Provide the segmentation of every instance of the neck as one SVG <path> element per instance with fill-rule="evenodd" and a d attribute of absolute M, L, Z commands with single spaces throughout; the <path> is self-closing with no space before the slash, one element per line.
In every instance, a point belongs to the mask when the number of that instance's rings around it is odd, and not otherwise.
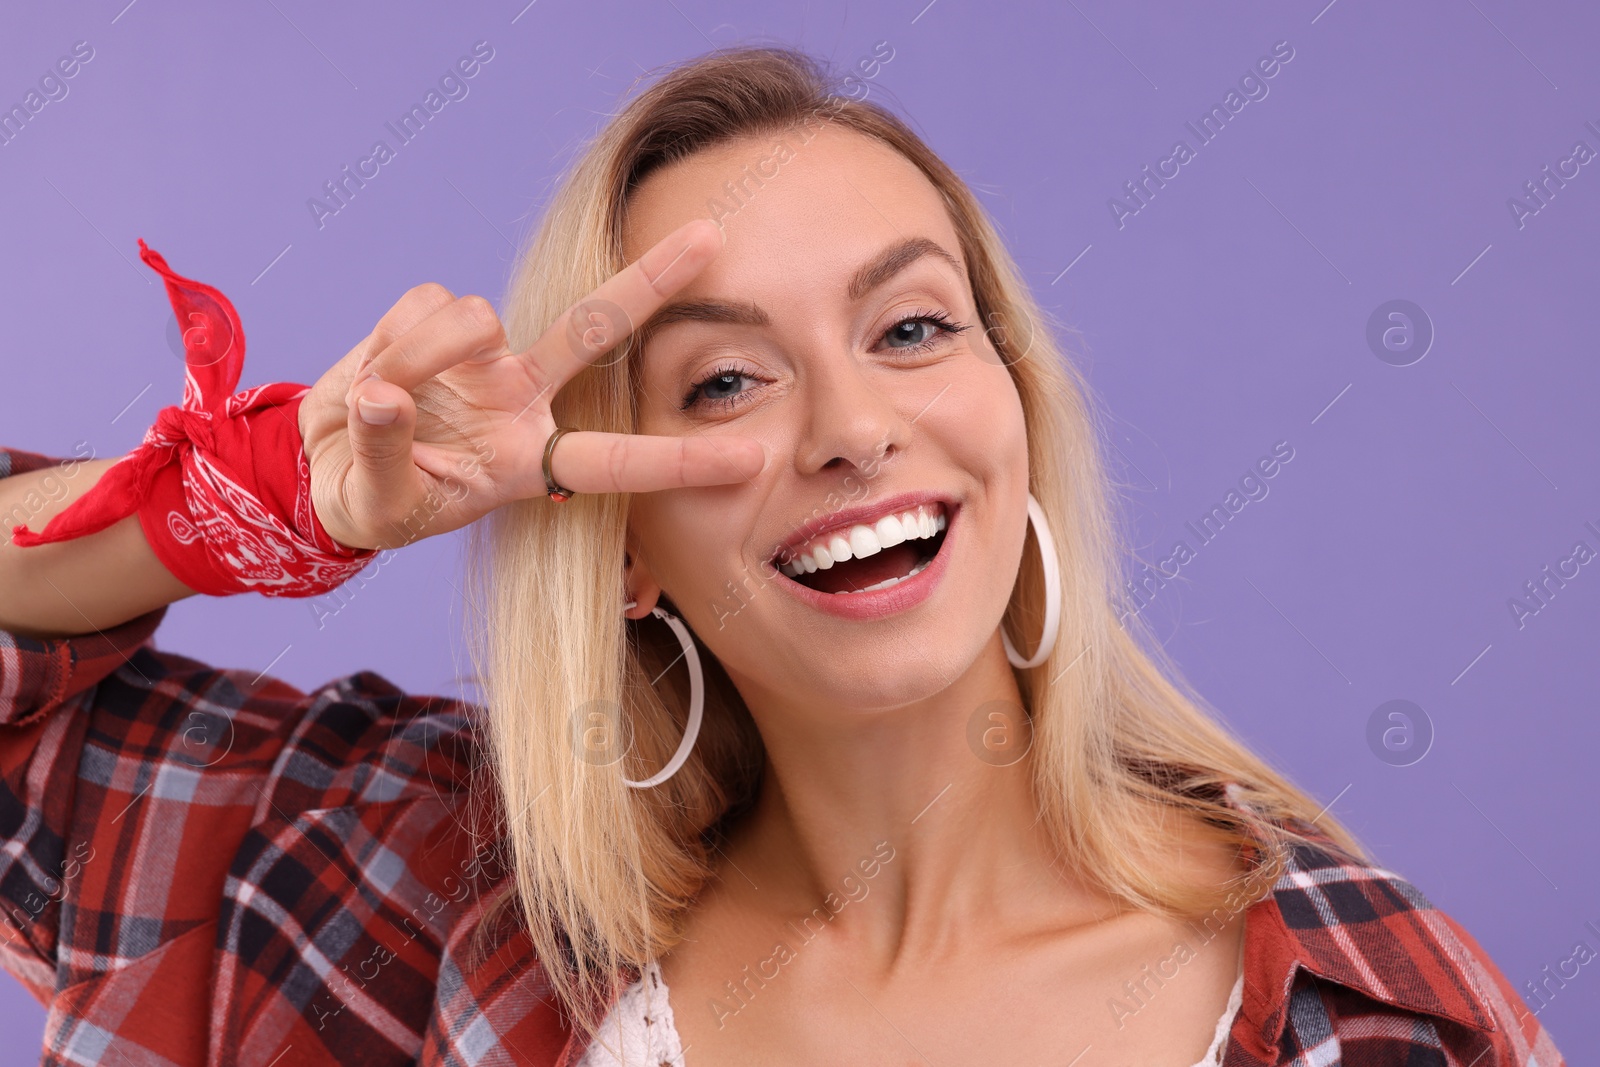
<path fill-rule="evenodd" d="M 949 943 L 953 933 L 1011 916 L 1024 925 L 1061 920 L 1063 904 L 1073 914 L 1105 910 L 1058 862 L 1033 797 L 1027 724 L 1022 719 L 1022 698 L 998 635 L 966 673 L 929 698 L 886 710 L 828 709 L 807 701 L 763 695 L 749 705 L 766 744 L 767 766 L 757 804 L 737 828 L 727 849 L 724 884 L 781 924 L 825 908 L 832 928 L 843 931 L 885 970 Z M 1019 753 L 997 755 L 984 742 L 1006 728 L 1020 733 L 1010 746 Z"/>

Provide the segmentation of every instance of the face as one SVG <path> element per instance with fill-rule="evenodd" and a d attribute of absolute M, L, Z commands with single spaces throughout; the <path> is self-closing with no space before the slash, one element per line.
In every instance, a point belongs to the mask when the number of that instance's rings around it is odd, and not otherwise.
<path fill-rule="evenodd" d="M 750 482 L 634 495 L 628 523 L 629 589 L 644 614 L 662 592 L 723 666 L 750 706 L 883 709 L 933 697 L 981 664 L 1006 668 L 998 627 L 1014 584 L 1026 533 L 1027 452 L 1020 396 L 980 324 L 957 235 L 936 190 L 913 164 L 880 142 L 835 125 L 720 145 L 649 175 L 630 201 L 625 248 L 630 262 L 679 225 L 699 215 L 719 218 L 727 241 L 722 252 L 648 324 L 639 360 L 638 432 L 657 435 L 743 435 L 763 440 L 772 459 Z"/>

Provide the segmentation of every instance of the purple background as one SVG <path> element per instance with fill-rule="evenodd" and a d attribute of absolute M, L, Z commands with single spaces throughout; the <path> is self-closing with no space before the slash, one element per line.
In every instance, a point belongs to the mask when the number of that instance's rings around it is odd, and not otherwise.
<path fill-rule="evenodd" d="M 6 445 L 65 455 L 86 440 L 100 457 L 125 453 L 182 386 L 164 291 L 137 258 L 136 237 L 236 301 L 250 342 L 244 382 L 316 379 L 409 287 L 428 279 L 499 301 L 516 244 L 538 217 L 554 176 L 641 70 L 738 42 L 795 43 L 849 68 L 887 40 L 895 54 L 870 83 L 981 193 L 1044 305 L 1084 333 L 1083 363 L 1108 413 L 1108 438 L 1144 558 L 1162 558 L 1278 441 L 1295 456 L 1147 609 L 1169 649 L 1236 730 L 1324 801 L 1379 855 L 1472 930 L 1518 987 L 1570 956 L 1600 912 L 1594 802 L 1600 563 L 1588 564 L 1519 629 L 1507 602 L 1581 540 L 1600 550 L 1600 470 L 1595 462 L 1595 303 L 1600 161 L 1589 163 L 1520 229 L 1506 202 L 1581 139 L 1600 151 L 1599 19 L 1579 0 L 1525 7 L 1503 0 L 1116 5 L 1106 0 L 982 7 L 966 0 L 852 6 L 840 0 L 759 9 L 726 1 L 318 4 L 284 0 L 239 5 L 97 2 L 10 9 L 0 48 L 0 104 L 9 107 L 81 39 L 95 56 L 0 154 L 6 350 L 0 417 Z M 460 693 L 458 535 L 413 545 L 321 626 L 307 600 L 197 599 L 174 606 L 159 636 L 161 647 L 309 685 L 369 667 L 414 692 Z M 479 39 L 496 53 L 456 100 L 321 229 L 305 203 L 376 139 Z M 1195 121 L 1282 39 L 1295 58 L 1120 229 L 1107 203 Z M 1600 963 L 1584 967 L 1540 1014 L 1570 1058 L 1600 1044 Z M 1380 360 L 1366 340 L 1369 315 L 1392 298 L 1420 304 L 1437 335 L 1424 359 L 1402 367 Z M 1412 700 L 1431 723 L 1432 747 L 1412 765 L 1368 744 L 1369 718 L 1390 699 Z M 12 982 L 0 987 L 0 1065 L 34 1063 L 44 1013 Z"/>

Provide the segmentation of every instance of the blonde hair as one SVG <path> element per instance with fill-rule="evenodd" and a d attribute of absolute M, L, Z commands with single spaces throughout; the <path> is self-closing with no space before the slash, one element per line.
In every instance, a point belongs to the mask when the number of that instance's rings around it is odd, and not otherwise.
<path fill-rule="evenodd" d="M 1030 759 L 1040 813 L 1060 851 L 1083 876 L 1129 906 L 1189 915 L 1235 908 L 1270 885 L 1282 848 L 1267 848 L 1248 897 L 1181 878 L 1172 865 L 1174 814 L 1189 813 L 1247 851 L 1320 831 L 1354 857 L 1363 855 L 1355 841 L 1309 798 L 1220 727 L 1124 597 L 1121 563 L 1133 556 L 1121 542 L 1086 384 L 1061 353 L 1050 329 L 988 217 L 966 185 L 906 124 L 881 106 L 841 95 L 818 60 L 780 48 L 741 48 L 704 55 L 667 73 L 616 113 L 575 161 L 518 264 L 502 312 L 513 350 L 527 346 L 564 312 L 621 267 L 628 195 L 648 173 L 706 148 L 736 139 L 810 132 L 829 124 L 879 140 L 915 164 L 940 194 L 959 237 L 978 314 L 1022 398 L 1031 484 L 1054 533 L 1063 583 L 1059 640 L 1043 665 L 1016 673 L 1034 731 Z M 489 765 L 501 809 L 499 829 L 511 874 L 495 914 L 516 906 L 562 1007 L 588 1032 L 597 1021 L 593 1011 L 627 974 L 676 944 L 686 912 L 710 876 L 718 837 L 752 800 L 761 778 L 763 744 L 742 701 L 708 650 L 699 646 L 707 683 L 704 725 L 688 764 L 666 784 L 643 791 L 624 786 L 663 767 L 681 738 L 687 710 L 679 668 L 652 686 L 681 650 L 661 622 L 622 617 L 626 495 L 579 495 L 558 509 L 540 498 L 506 505 L 475 526 L 468 547 L 473 656 L 484 685 Z M 622 433 L 635 430 L 635 344 L 632 338 L 563 387 L 552 405 L 557 424 Z M 1036 540 L 1031 537 L 1003 623 L 1017 648 L 1031 650 L 1041 629 L 1044 597 Z"/>

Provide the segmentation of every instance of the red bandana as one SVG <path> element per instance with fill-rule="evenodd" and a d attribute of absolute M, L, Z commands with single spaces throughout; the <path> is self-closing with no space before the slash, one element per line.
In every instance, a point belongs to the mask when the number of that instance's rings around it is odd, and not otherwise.
<path fill-rule="evenodd" d="M 359 571 L 376 552 L 340 546 L 328 536 L 312 510 L 309 467 L 297 421 L 299 405 L 310 387 L 286 382 L 261 385 L 235 394 L 244 358 L 244 333 L 234 305 L 215 288 L 178 275 L 140 238 L 140 258 L 164 277 L 174 313 L 183 329 L 187 373 L 182 403 L 162 409 L 140 446 L 105 471 L 98 483 L 35 533 L 22 524 L 13 528 L 13 543 L 23 547 L 66 540 L 94 533 L 137 511 L 143 531 L 156 556 L 180 581 L 198 592 L 218 596 L 253 590 L 269 596 L 308 597 L 329 591 Z"/>

